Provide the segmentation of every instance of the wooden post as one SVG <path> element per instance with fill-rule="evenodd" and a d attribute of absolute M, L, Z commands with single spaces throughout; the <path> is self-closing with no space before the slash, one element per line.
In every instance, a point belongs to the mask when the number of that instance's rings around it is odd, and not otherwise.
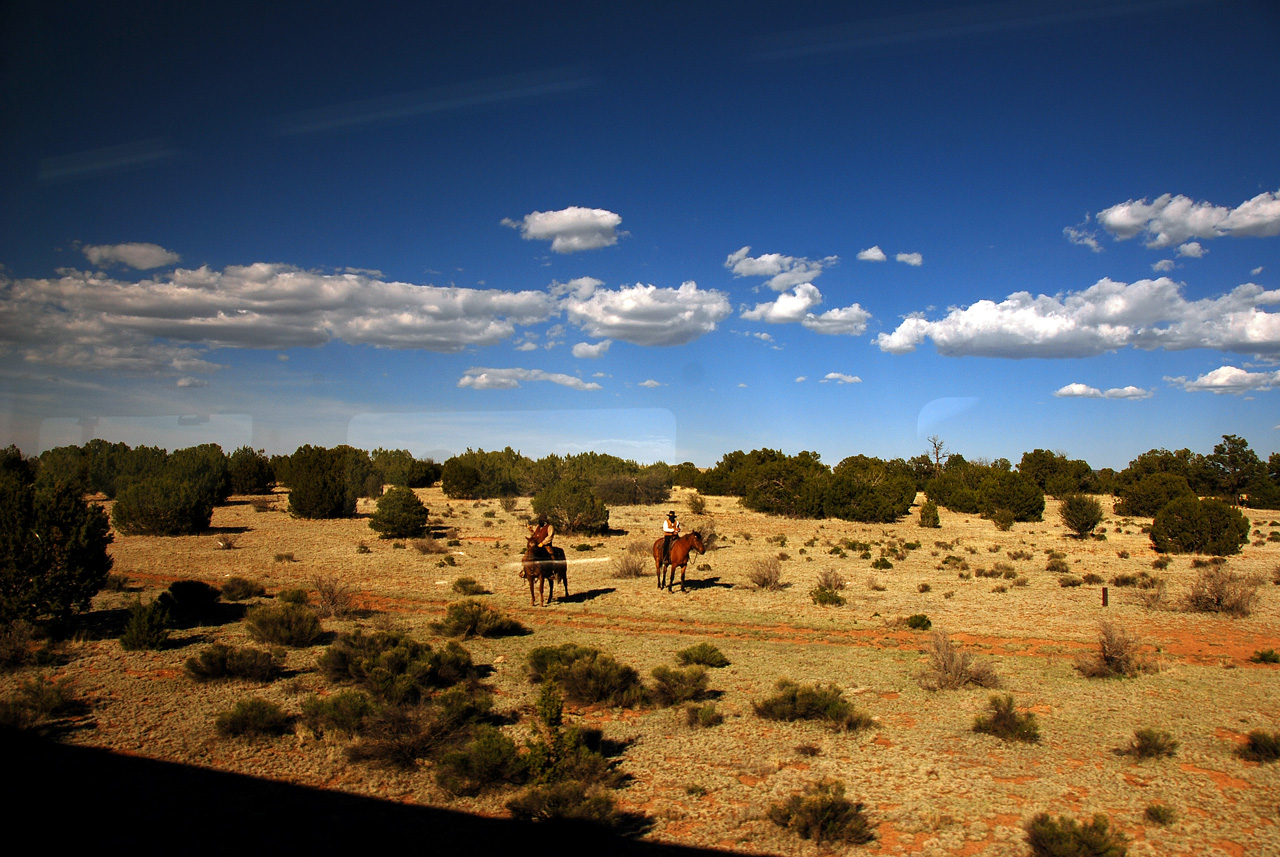
<path fill-rule="evenodd" d="M 1102 606 L 1107 608 L 1108 604 L 1108 589 L 1105 585 L 1102 589 Z"/>

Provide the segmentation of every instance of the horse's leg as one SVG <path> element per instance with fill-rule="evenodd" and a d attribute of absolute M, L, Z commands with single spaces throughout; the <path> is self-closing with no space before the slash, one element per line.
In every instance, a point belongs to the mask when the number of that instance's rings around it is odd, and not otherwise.
<path fill-rule="evenodd" d="M 531 606 L 535 606 L 536 604 L 534 592 L 534 574 L 526 572 L 526 576 L 528 581 L 530 593 Z"/>

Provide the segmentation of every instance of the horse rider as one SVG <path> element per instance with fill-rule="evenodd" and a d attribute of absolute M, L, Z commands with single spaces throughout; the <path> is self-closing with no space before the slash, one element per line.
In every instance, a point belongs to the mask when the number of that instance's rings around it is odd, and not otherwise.
<path fill-rule="evenodd" d="M 664 539 L 662 552 L 664 564 L 670 561 L 670 547 L 672 543 L 680 534 L 680 524 L 677 518 L 675 510 L 670 510 L 662 525 L 663 535 Z"/>
<path fill-rule="evenodd" d="M 554 556 L 553 545 L 555 532 L 554 527 L 548 520 L 547 515 L 541 514 L 529 526 L 530 535 L 535 541 L 537 547 L 546 551 L 549 556 Z"/>

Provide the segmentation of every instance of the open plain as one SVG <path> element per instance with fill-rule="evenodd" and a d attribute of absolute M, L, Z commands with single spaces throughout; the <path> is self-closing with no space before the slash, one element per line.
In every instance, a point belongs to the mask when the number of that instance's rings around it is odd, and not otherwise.
<path fill-rule="evenodd" d="M 692 730 L 679 708 L 567 707 L 568 716 L 629 744 L 618 766 L 631 782 L 616 793 L 621 808 L 650 818 L 649 840 L 754 853 L 1025 855 L 1024 821 L 1041 811 L 1083 819 L 1102 812 L 1130 841 L 1130 855 L 1280 855 L 1280 765 L 1245 762 L 1234 753 L 1249 730 L 1280 730 L 1280 665 L 1250 661 L 1259 650 L 1280 648 L 1280 541 L 1268 541 L 1280 512 L 1250 510 L 1252 541 L 1226 568 L 1261 580 L 1253 612 L 1245 618 L 1177 609 L 1199 571 L 1187 555 L 1156 571 L 1145 520 L 1105 516 L 1105 539 L 1069 539 L 1050 497 L 1041 523 L 1019 523 L 1002 533 L 988 520 L 941 511 L 941 529 L 919 528 L 917 510 L 892 526 L 777 518 L 746 511 L 735 498 L 709 497 L 703 515 L 684 513 L 687 494 L 678 488 L 668 505 L 612 507 L 610 536 L 558 536 L 569 557 L 569 598 L 533 608 L 518 570 L 529 500 L 506 512 L 498 501 L 450 501 L 434 488 L 419 490 L 438 534 L 457 538 L 447 553 L 426 553 L 377 537 L 368 527 L 369 500 L 354 520 L 312 521 L 291 518 L 283 492 L 266 498 L 237 497 L 215 510 L 210 534 L 175 538 L 117 536 L 110 550 L 130 588 L 98 595 L 91 627 L 118 629 L 128 604 L 152 599 L 175 579 L 196 578 L 218 585 L 233 575 L 259 580 L 271 594 L 333 576 L 351 588 L 361 609 L 353 619 L 325 620 L 326 631 L 396 627 L 437 646 L 443 640 L 429 628 L 455 599 L 453 581 L 470 576 L 492 593 L 481 598 L 531 628 L 531 635 L 464 641 L 476 662 L 490 666 L 497 709 L 529 717 L 537 689 L 526 677 L 525 654 L 534 647 L 573 642 L 596 646 L 648 676 L 659 665 L 675 666 L 674 652 L 704 641 L 718 646 L 731 663 L 710 673 L 723 725 Z M 168 649 L 126 652 L 109 632 L 85 634 L 66 645 L 66 662 L 48 674 L 69 677 L 92 712 L 61 740 L 131 754 L 390 800 L 500 817 L 512 790 L 453 799 L 436 785 L 429 764 L 405 773 L 347 761 L 342 740 L 316 737 L 300 724 L 286 737 L 251 742 L 217 736 L 213 718 L 243 697 L 262 696 L 297 714 L 306 695 L 332 690 L 314 667 L 323 646 L 287 651 L 287 677 L 265 686 L 241 681 L 194 684 L 182 671 L 183 662 L 211 642 L 248 643 L 243 622 L 176 630 Z M 993 691 L 979 687 L 932 691 L 922 686 L 931 634 L 906 627 L 903 618 L 923 613 L 966 651 L 992 664 L 1019 709 L 1036 713 L 1042 737 L 1038 744 L 1007 743 L 971 730 Z M 848 796 L 864 803 L 877 838 L 864 846 L 818 846 L 778 827 L 764 817 L 767 807 L 826 777 L 844 781 Z M 875 724 L 845 735 L 812 723 L 762 721 L 752 709 L 781 678 L 836 684 Z M 617 560 L 652 543 L 668 506 L 716 537 L 689 566 L 688 591 L 659 592 L 648 558 L 645 577 L 617 578 Z M 1103 619 L 1139 638 L 1156 671 L 1133 678 L 1091 680 L 1075 669 L 1076 658 L 1097 649 Z M 1105 608 L 1101 584 L 1062 587 L 1063 574 L 1045 570 L 1050 550 L 1063 553 L 1071 576 L 1151 573 L 1168 581 L 1162 605 L 1139 588 L 1110 586 Z M 1143 761 L 1118 753 L 1143 726 L 1167 730 L 1180 743 L 1175 756 Z M 809 595 L 822 571 L 837 571 L 846 582 L 844 606 L 817 606 Z M 782 589 L 760 590 L 747 581 L 752 564 L 780 556 Z M 1177 820 L 1165 827 L 1143 818 L 1153 803 L 1173 808 Z M 26 672 L 0 677 L 0 693 L 9 693 Z M 997 565 L 1015 575 L 978 576 Z M 869 543 L 869 558 L 848 543 Z M 892 568 L 871 568 L 883 554 Z"/>

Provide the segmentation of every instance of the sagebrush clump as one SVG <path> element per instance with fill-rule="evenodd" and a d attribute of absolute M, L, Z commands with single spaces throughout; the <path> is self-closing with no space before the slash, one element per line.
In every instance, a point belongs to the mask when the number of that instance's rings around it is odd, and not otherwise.
<path fill-rule="evenodd" d="M 472 598 L 449 604 L 444 620 L 431 624 L 432 630 L 445 636 L 468 638 L 474 636 L 486 638 L 523 635 L 530 633 L 529 629 L 518 621 L 507 616 L 501 611 Z"/>
<path fill-rule="evenodd" d="M 1103 621 L 1100 625 L 1098 648 L 1096 652 L 1082 655 L 1076 659 L 1076 669 L 1084 675 L 1091 678 L 1131 677 L 1154 671 L 1154 666 L 1141 652 L 1141 642 L 1124 628 L 1108 621 Z"/>
<path fill-rule="evenodd" d="M 287 603 L 277 605 L 264 605 L 251 609 L 246 616 L 245 622 L 249 635 L 257 641 L 270 644 L 301 648 L 315 644 L 324 632 L 315 612 L 304 606 Z"/>
<path fill-rule="evenodd" d="M 1096 813 L 1090 822 L 1082 825 L 1074 819 L 1064 816 L 1054 819 L 1047 813 L 1039 813 L 1026 823 L 1025 829 L 1033 857 L 1124 857 L 1127 850 L 1127 839 L 1119 832 L 1111 830 L 1107 816 Z"/>
<path fill-rule="evenodd" d="M 922 686 L 930 690 L 956 689 L 970 685 L 988 688 L 999 688 L 1001 683 L 992 666 L 986 662 L 977 662 L 967 653 L 955 646 L 947 632 L 941 629 L 934 629 L 928 649 L 929 667 L 921 681 Z"/>
<path fill-rule="evenodd" d="M 1037 743 L 1040 737 L 1038 724 L 1034 713 L 1030 712 L 1021 713 L 1016 710 L 1012 695 L 994 695 L 990 697 L 988 707 L 990 713 L 976 717 L 972 731 L 984 734 L 990 734 L 1007 741 L 1019 741 L 1029 743 Z"/>
<path fill-rule="evenodd" d="M 777 682 L 774 695 L 752 704 L 756 715 L 764 719 L 785 721 L 806 720 L 822 721 L 838 731 L 856 731 L 871 726 L 874 721 L 868 716 L 856 710 L 852 704 L 844 698 L 842 689 L 833 685 L 801 685 L 784 677 Z"/>
<path fill-rule="evenodd" d="M 770 807 L 765 815 L 779 826 L 794 832 L 803 838 L 819 842 L 839 842 L 851 844 L 865 844 L 875 838 L 861 802 L 854 802 L 846 799 L 844 783 L 834 780 L 824 780 L 809 787 L 802 793 L 792 795 L 786 800 Z"/>

